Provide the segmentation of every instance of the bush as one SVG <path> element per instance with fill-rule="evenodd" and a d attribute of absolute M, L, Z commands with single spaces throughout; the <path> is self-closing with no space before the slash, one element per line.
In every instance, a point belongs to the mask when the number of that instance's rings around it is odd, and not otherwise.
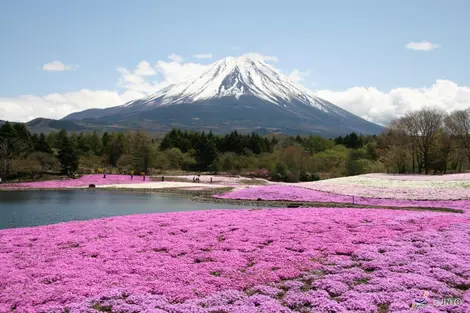
<path fill-rule="evenodd" d="M 321 178 L 319 174 L 318 173 L 302 172 L 299 177 L 299 180 L 303 182 L 316 181 L 321 180 Z"/>
<path fill-rule="evenodd" d="M 79 169 L 79 172 L 82 174 L 94 174 L 95 172 L 94 170 L 87 168 L 81 168 L 83 169 Z"/>
<path fill-rule="evenodd" d="M 295 172 L 289 171 L 286 176 L 285 178 L 287 179 L 284 179 L 288 182 L 290 182 L 294 183 L 299 182 L 299 176 L 300 176 L 298 172 Z"/>
<path fill-rule="evenodd" d="M 283 181 L 285 180 L 285 176 L 283 174 L 279 173 L 274 173 L 272 176 L 272 180 L 275 181 Z"/>
<path fill-rule="evenodd" d="M 321 180 L 321 178 L 320 174 L 316 173 L 312 173 L 311 176 L 311 181 L 317 181 Z"/>
<path fill-rule="evenodd" d="M 266 179 L 269 178 L 269 172 L 268 170 L 263 168 L 264 169 L 258 169 L 254 171 L 251 175 L 252 176 L 258 178 L 262 178 Z"/>
<path fill-rule="evenodd" d="M 386 172 L 386 168 L 384 164 L 383 163 L 379 161 L 377 161 L 369 163 L 368 168 L 367 166 L 367 171 L 371 173 L 384 173 Z"/>
<path fill-rule="evenodd" d="M 312 175 L 308 172 L 301 172 L 299 178 L 299 180 L 303 182 L 310 181 L 310 176 Z"/>

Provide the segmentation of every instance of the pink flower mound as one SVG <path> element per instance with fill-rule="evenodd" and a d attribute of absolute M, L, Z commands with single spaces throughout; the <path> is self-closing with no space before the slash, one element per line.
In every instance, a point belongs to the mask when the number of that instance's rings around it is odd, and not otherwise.
<path fill-rule="evenodd" d="M 273 312 L 378 312 L 379 308 L 385 312 L 403 312 L 427 290 L 434 298 L 457 297 L 467 300 L 470 284 L 470 217 L 458 214 L 377 210 L 341 209 L 275 209 L 269 210 L 205 211 L 162 214 L 138 215 L 0 231 L 0 311 L 61 313 L 96 312 Z M 469 312 L 465 304 L 452 309 L 454 313 Z M 445 312 L 446 307 L 436 307 L 434 312 Z"/>
<path fill-rule="evenodd" d="M 466 210 L 470 209 L 470 200 L 445 200 L 439 201 L 417 200 L 399 200 L 359 197 L 342 195 L 313 190 L 305 188 L 283 185 L 275 185 L 273 186 L 267 186 L 239 189 L 220 195 L 214 195 L 215 198 L 227 199 L 250 200 L 283 201 L 314 202 L 356 204 L 396 207 L 421 207 L 444 208 L 450 208 Z"/>
<path fill-rule="evenodd" d="M 37 182 L 17 183 L 0 185 L 0 188 L 7 188 L 30 189 L 54 189 L 69 188 L 89 186 L 90 184 L 101 185 L 123 184 L 138 183 L 144 183 L 147 181 L 143 181 L 143 177 L 138 176 L 134 176 L 132 181 L 130 175 L 108 175 L 104 179 L 102 174 L 96 174 L 94 175 L 85 175 L 77 179 L 62 180 L 46 181 Z"/>

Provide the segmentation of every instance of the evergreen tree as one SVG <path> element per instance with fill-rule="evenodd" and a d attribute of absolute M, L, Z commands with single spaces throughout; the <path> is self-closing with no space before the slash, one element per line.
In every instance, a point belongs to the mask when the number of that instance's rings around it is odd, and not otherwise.
<path fill-rule="evenodd" d="M 103 138 L 103 142 L 107 142 L 107 144 L 103 146 L 104 150 L 104 154 L 107 156 L 108 162 L 109 164 L 113 166 L 117 166 L 117 162 L 121 156 L 122 155 L 124 154 L 124 135 L 121 133 L 117 134 L 113 134 L 107 137 L 107 139 Z M 107 133 L 104 134 L 107 135 Z"/>
<path fill-rule="evenodd" d="M 103 153 L 106 151 L 110 138 L 109 134 L 106 132 L 105 132 L 102 137 L 102 141 L 101 139 L 102 145 Z"/>
<path fill-rule="evenodd" d="M 64 136 L 60 144 L 59 153 L 58 157 L 62 168 L 63 173 L 70 177 L 77 171 L 79 164 L 79 158 L 77 154 L 69 140 L 67 136 Z"/>
<path fill-rule="evenodd" d="M 34 150 L 38 152 L 42 152 L 50 154 L 52 154 L 52 150 L 49 144 L 46 139 L 46 135 L 45 137 L 44 133 L 40 133 L 40 134 L 34 146 Z"/>
<path fill-rule="evenodd" d="M 15 137 L 25 143 L 32 146 L 31 134 L 24 124 L 16 123 L 13 126 Z"/>
<path fill-rule="evenodd" d="M 91 149 L 90 146 L 91 146 L 90 143 L 89 136 L 82 133 L 81 132 L 77 139 L 77 148 L 80 155 L 88 155 Z"/>
<path fill-rule="evenodd" d="M 336 145 L 340 145 L 344 144 L 344 140 L 342 136 L 340 136 L 334 139 L 335 146 Z"/>
<path fill-rule="evenodd" d="M 90 148 L 93 154 L 97 155 L 98 156 L 102 155 L 103 151 L 101 138 L 97 135 L 96 131 L 94 131 L 90 139 Z"/>
<path fill-rule="evenodd" d="M 200 137 L 198 142 L 196 146 L 196 156 L 195 154 L 197 165 L 199 169 L 204 170 L 208 169 L 211 164 L 216 160 L 218 154 L 217 149 L 213 140 L 208 139 L 204 132 L 203 132 Z"/>
<path fill-rule="evenodd" d="M 8 122 L 5 122 L 0 128 L 0 138 L 8 141 L 12 141 L 14 140 L 16 136 L 15 131 L 12 125 Z"/>

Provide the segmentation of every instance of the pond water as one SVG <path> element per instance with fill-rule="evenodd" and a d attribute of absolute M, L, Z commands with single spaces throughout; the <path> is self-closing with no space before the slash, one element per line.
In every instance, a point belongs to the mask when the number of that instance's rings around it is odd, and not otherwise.
<path fill-rule="evenodd" d="M 189 199 L 175 196 L 147 193 L 132 193 L 115 191 L 93 190 L 87 190 L 67 191 L 24 191 L 0 192 L 0 229 L 44 225 L 76 220 L 86 220 L 98 218 L 144 213 L 156 213 L 216 209 L 232 209 L 249 208 L 245 206 L 240 206 L 216 203 L 202 203 L 193 201 Z"/>

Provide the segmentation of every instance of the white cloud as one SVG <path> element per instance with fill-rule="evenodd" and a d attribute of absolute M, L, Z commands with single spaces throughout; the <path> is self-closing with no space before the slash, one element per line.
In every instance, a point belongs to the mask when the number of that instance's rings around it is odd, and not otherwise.
<path fill-rule="evenodd" d="M 172 61 L 176 62 L 177 63 L 182 63 L 184 60 L 181 56 L 173 53 L 169 55 L 168 58 L 169 59 Z"/>
<path fill-rule="evenodd" d="M 177 83 L 189 78 L 200 75 L 208 69 L 208 64 L 184 62 L 182 58 L 175 55 L 170 61 L 162 60 L 158 61 L 153 65 L 145 60 L 137 64 L 135 69 L 117 68 L 120 75 L 116 91 L 109 90 L 95 91 L 85 89 L 74 92 L 47 95 L 41 97 L 30 95 L 25 95 L 13 98 L 0 98 L 0 119 L 7 119 L 15 121 L 27 121 L 37 117 L 61 118 L 73 112 L 84 110 L 90 108 L 103 108 L 119 105 L 148 95 L 167 85 Z M 470 107 L 470 87 L 460 86 L 449 80 L 437 80 L 432 85 L 425 88 L 397 88 L 387 91 L 379 90 L 373 87 L 355 87 L 345 90 L 315 90 L 313 93 L 357 115 L 374 122 L 382 124 L 386 124 L 393 119 L 402 116 L 405 112 L 428 106 L 440 108 L 449 112 L 458 109 L 464 109 Z M 310 72 L 296 69 L 287 74 L 290 78 L 302 83 L 306 88 L 313 86 L 312 81 L 307 78 Z M 264 60 L 268 62 L 276 62 L 278 58 L 255 53 L 247 53 L 251 57 Z"/>
<path fill-rule="evenodd" d="M 405 48 L 418 51 L 430 51 L 438 48 L 441 46 L 438 44 L 433 43 L 426 41 L 422 41 L 420 42 L 411 42 L 406 45 Z"/>
<path fill-rule="evenodd" d="M 198 54 L 194 55 L 195 58 L 200 59 L 210 59 L 212 58 L 212 54 L 208 53 L 209 54 Z"/>
<path fill-rule="evenodd" d="M 318 90 L 314 93 L 318 96 L 335 104 L 365 119 L 384 125 L 388 123 L 392 120 L 401 116 L 408 111 L 415 110 L 428 106 L 444 110 L 448 112 L 455 110 L 465 109 L 470 107 L 470 87 L 463 86 L 459 86 L 454 82 L 446 80 L 437 80 L 432 86 L 424 88 L 398 88 L 385 92 L 372 87 L 367 88 L 361 87 L 355 87 L 342 91 Z"/>
<path fill-rule="evenodd" d="M 198 76 L 208 69 L 208 65 L 190 62 L 181 64 L 177 62 L 172 62 L 158 61 L 156 65 L 158 72 L 162 75 L 163 79 L 162 78 L 163 84 L 173 84 L 178 83 L 186 79 L 189 79 L 193 77 Z"/>
<path fill-rule="evenodd" d="M 138 75 L 143 76 L 151 76 L 156 75 L 156 72 L 154 68 L 153 69 L 151 65 L 149 62 L 145 61 L 141 61 L 138 65 L 136 71 L 134 72 Z"/>
<path fill-rule="evenodd" d="M 60 94 L 51 94 L 41 97 L 30 95 L 24 95 L 14 98 L 0 98 L 0 106 L 3 110 L 4 114 L 4 119 L 23 122 L 39 117 L 57 118 L 61 118 L 73 112 L 89 108 L 101 108 L 119 105 L 123 101 L 118 93 L 111 91 L 93 91 L 85 89 L 79 91 Z"/>
<path fill-rule="evenodd" d="M 68 71 L 73 70 L 77 67 L 76 66 L 68 65 L 63 64 L 61 61 L 56 60 L 52 61 L 52 62 L 44 64 L 42 68 L 44 72 L 45 71 Z"/>
<path fill-rule="evenodd" d="M 273 56 L 265 55 L 258 53 L 254 52 L 250 52 L 248 53 L 244 53 L 246 54 L 242 55 L 250 58 L 254 60 L 261 60 L 267 62 L 277 62 L 279 61 L 277 57 Z"/>
<path fill-rule="evenodd" d="M 297 69 L 295 69 L 287 76 L 292 80 L 298 82 L 298 83 L 305 80 L 305 78 L 309 76 L 310 75 L 310 71 L 301 71 Z"/>

